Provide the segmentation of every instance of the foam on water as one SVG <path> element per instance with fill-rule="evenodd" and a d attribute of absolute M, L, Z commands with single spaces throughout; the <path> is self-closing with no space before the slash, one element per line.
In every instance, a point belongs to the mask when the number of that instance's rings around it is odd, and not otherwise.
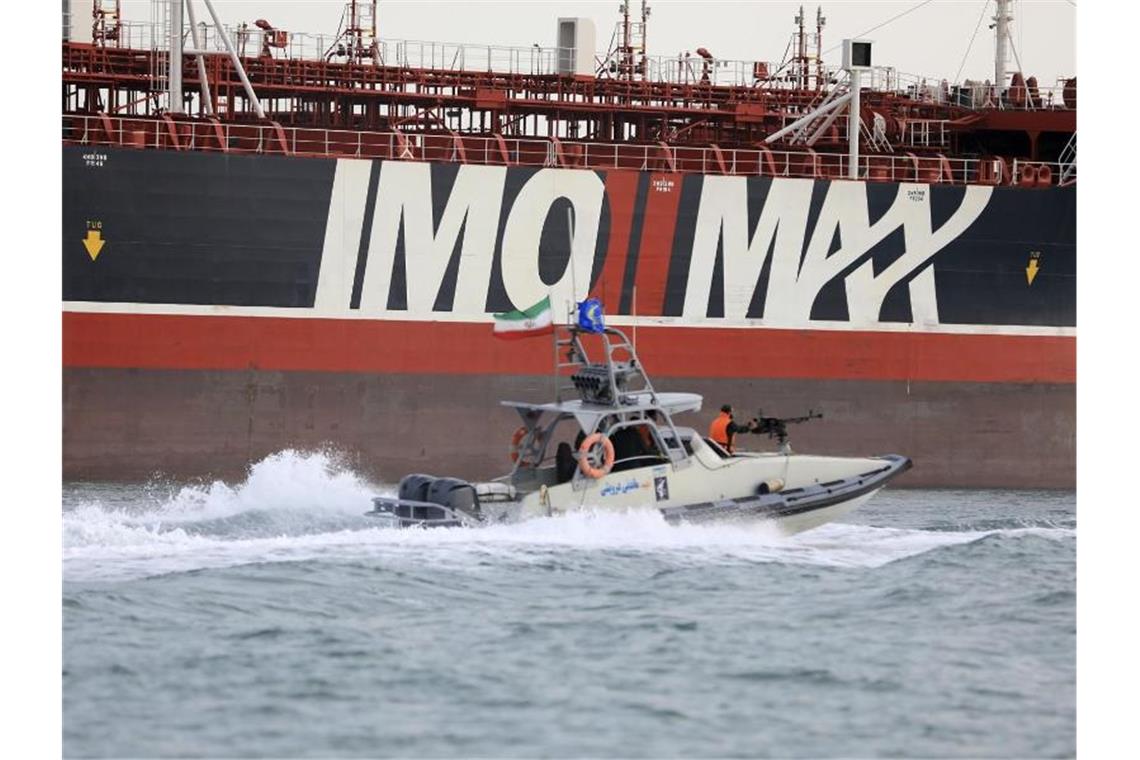
<path fill-rule="evenodd" d="M 246 480 L 232 487 L 219 481 L 207 486 L 186 486 L 159 500 L 143 490 L 115 507 L 93 500 L 65 507 L 63 531 L 65 577 L 69 580 L 117 580 L 265 562 L 293 562 L 327 558 L 390 558 L 463 565 L 493 557 L 497 563 L 528 562 L 560 552 L 632 552 L 667 555 L 676 563 L 762 562 L 849 567 L 875 567 L 940 548 L 974 542 L 991 535 L 1061 538 L 1075 535 L 1072 529 L 1037 527 L 953 531 L 887 528 L 836 523 L 788 538 L 769 525 L 668 525 L 656 510 L 590 511 L 476 529 L 396 530 L 363 516 L 373 495 L 392 491 L 390 486 L 371 484 L 324 453 L 283 451 L 253 465 Z"/>

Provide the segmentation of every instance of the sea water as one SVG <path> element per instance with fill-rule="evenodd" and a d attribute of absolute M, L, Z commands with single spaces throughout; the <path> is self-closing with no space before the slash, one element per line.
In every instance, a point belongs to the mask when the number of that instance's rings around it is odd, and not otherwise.
<path fill-rule="evenodd" d="M 366 481 L 325 454 L 283 452 L 256 464 L 241 484 L 65 485 L 63 510 L 64 752 L 68 757 L 739 757 L 1045 757 L 1075 755 L 1075 508 L 1073 492 L 888 489 L 843 521 L 789 538 L 759 526 L 669 526 L 653 511 L 577 514 L 482 529 L 395 530 L 363 516 L 372 495 L 393 489 Z"/>

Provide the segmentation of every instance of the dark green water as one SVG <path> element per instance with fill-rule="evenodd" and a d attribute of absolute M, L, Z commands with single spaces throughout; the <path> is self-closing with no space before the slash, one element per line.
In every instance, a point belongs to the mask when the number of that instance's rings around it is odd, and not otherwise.
<path fill-rule="evenodd" d="M 579 515 L 480 530 L 393 531 L 361 517 L 374 488 L 320 457 L 286 454 L 261 462 L 241 485 L 178 489 L 130 486 L 64 486 L 64 751 L 68 757 L 365 757 L 1046 757 L 1075 755 L 1075 513 L 1073 493 L 989 491 L 886 491 L 845 522 L 786 539 L 759 528 L 668 526 L 652 514 Z"/>

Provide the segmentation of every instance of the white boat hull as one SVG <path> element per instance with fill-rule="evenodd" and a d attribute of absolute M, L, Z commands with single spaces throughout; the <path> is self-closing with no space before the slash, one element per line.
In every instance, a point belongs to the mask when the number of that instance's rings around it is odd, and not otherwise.
<path fill-rule="evenodd" d="M 544 488 L 535 502 L 529 495 L 518 501 L 502 501 L 481 505 L 477 511 L 451 509 L 432 502 L 407 501 L 389 497 L 375 497 L 372 516 L 392 518 L 401 527 L 424 526 L 472 526 L 506 523 L 585 510 L 623 511 L 646 507 L 659 509 L 667 521 L 674 523 L 737 522 L 766 522 L 786 534 L 802 532 L 840 518 L 865 503 L 890 480 L 910 468 L 910 460 L 903 457 L 888 456 L 879 458 L 835 460 L 835 468 L 839 462 L 857 463 L 856 471 L 822 482 L 817 481 L 769 491 L 756 486 L 780 481 L 751 480 L 744 493 L 710 498 L 706 487 L 704 497 L 683 502 L 660 484 L 662 480 L 668 482 L 667 467 L 645 468 L 656 483 L 649 490 L 638 487 L 607 492 L 616 498 L 609 503 L 597 504 L 578 494 L 567 504 L 567 492 Z M 757 458 L 739 472 L 768 473 L 774 460 L 764 462 Z M 635 470 L 624 473 L 627 483 L 638 483 L 647 473 Z M 578 489 L 587 493 L 601 493 L 604 485 L 596 489 Z M 679 481 L 684 483 L 697 473 L 685 473 Z"/>

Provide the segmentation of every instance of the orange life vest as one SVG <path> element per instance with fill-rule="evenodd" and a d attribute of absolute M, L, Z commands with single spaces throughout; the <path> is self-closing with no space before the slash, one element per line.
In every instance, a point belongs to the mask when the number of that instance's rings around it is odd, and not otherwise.
<path fill-rule="evenodd" d="M 723 412 L 711 423 L 709 430 L 709 437 L 732 454 L 732 447 L 729 438 L 728 427 L 732 419 L 730 414 Z"/>

